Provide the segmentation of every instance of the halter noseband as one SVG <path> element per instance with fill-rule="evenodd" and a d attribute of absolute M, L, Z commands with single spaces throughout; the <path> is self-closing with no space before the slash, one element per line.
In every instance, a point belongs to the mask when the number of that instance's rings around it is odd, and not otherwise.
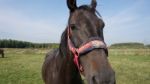
<path fill-rule="evenodd" d="M 104 41 L 102 40 L 98 37 L 94 37 L 90 38 L 88 42 L 85 43 L 78 48 L 76 48 L 70 38 L 71 34 L 71 29 L 68 25 L 67 32 L 68 34 L 67 35 L 68 45 L 69 49 L 73 55 L 74 57 L 73 62 L 74 60 L 74 63 L 77 67 L 80 72 L 83 72 L 84 71 L 82 66 L 80 65 L 79 60 L 79 56 L 81 56 L 81 55 L 89 52 L 95 49 L 105 49 L 103 50 L 107 51 L 107 47 Z"/>

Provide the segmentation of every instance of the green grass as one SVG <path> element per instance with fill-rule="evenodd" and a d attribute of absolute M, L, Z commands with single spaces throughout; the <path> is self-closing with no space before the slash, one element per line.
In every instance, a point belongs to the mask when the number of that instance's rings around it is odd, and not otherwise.
<path fill-rule="evenodd" d="M 117 84 L 150 84 L 150 50 L 148 49 L 110 49 L 110 59 L 109 57 L 112 66 L 113 66 L 114 69 L 116 73 L 116 76 Z"/>
<path fill-rule="evenodd" d="M 6 58 L 2 59 L 1 57 L 0 60 L 0 84 L 43 84 L 43 81 L 41 79 L 41 67 L 45 53 L 43 51 L 45 50 L 29 49 L 7 49 L 5 50 L 6 52 Z"/>
<path fill-rule="evenodd" d="M 43 84 L 43 82 L 41 76 L 41 68 L 45 55 L 45 53 L 49 51 L 50 50 L 44 49 L 5 49 L 6 58 L 0 58 L 0 84 Z M 109 58 L 110 62 L 116 73 L 116 76 L 117 84 L 150 84 L 150 49 L 110 49 Z"/>

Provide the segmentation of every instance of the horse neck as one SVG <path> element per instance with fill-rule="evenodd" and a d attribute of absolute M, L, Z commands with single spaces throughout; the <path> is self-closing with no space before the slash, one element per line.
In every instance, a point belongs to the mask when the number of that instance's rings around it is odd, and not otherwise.
<path fill-rule="evenodd" d="M 80 74 L 73 61 L 73 57 L 69 50 L 67 43 L 67 32 L 66 31 L 62 34 L 60 48 L 59 47 L 60 50 L 60 54 L 63 60 L 62 69 L 63 67 L 61 74 L 62 72 L 61 76 L 65 76 L 66 83 L 64 84 L 82 84 L 82 82 Z"/>
<path fill-rule="evenodd" d="M 64 59 L 62 65 L 61 73 L 60 74 L 62 78 L 63 76 L 65 83 L 63 84 L 82 84 L 82 82 L 80 74 L 78 70 L 74 64 L 73 62 L 69 61 L 67 60 L 69 59 Z"/>

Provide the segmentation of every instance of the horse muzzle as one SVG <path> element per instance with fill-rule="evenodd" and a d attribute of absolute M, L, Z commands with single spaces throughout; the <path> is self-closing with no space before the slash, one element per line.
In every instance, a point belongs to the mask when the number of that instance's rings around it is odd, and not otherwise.
<path fill-rule="evenodd" d="M 115 72 L 113 71 L 102 71 L 104 72 L 100 72 L 96 74 L 95 74 L 92 76 L 88 78 L 88 84 L 116 84 L 115 76 Z"/>

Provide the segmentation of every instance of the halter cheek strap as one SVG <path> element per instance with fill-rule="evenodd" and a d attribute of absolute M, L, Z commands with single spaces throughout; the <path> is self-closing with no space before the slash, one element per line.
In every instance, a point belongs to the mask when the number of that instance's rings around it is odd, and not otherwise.
<path fill-rule="evenodd" d="M 70 38 L 71 34 L 71 30 L 68 26 L 68 38 L 67 36 L 68 41 L 68 45 L 69 49 L 72 53 L 74 57 L 73 62 L 74 60 L 74 63 L 77 67 L 80 72 L 83 72 L 84 71 L 82 66 L 80 65 L 79 60 L 79 56 L 86 53 L 91 51 L 95 49 L 106 49 L 107 51 L 107 47 L 105 43 L 103 43 L 105 42 L 97 38 L 93 38 L 95 39 L 91 38 L 93 39 L 91 40 L 80 47 L 79 48 L 75 48 L 75 47 L 72 42 Z"/>
<path fill-rule="evenodd" d="M 73 62 L 74 60 L 74 63 L 77 67 L 79 71 L 83 72 L 83 68 L 82 67 L 79 63 L 79 52 L 77 48 L 75 48 L 71 40 L 70 39 L 71 31 L 70 33 L 70 28 L 68 26 L 68 39 L 67 37 L 68 41 L 68 45 L 69 49 L 72 53 L 74 57 Z"/>

